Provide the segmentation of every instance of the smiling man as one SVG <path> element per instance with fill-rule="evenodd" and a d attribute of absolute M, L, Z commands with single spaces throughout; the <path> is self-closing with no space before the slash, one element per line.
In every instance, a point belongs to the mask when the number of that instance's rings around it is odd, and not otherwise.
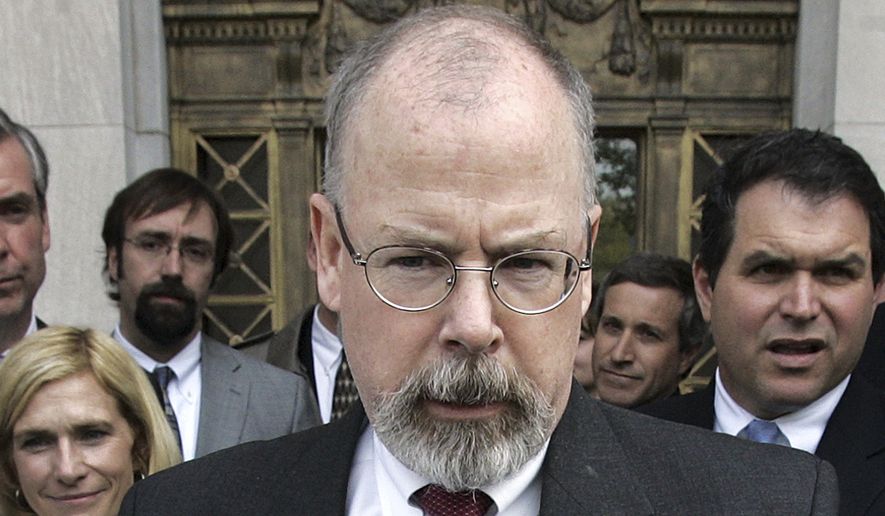
<path fill-rule="evenodd" d="M 572 375 L 581 319 L 591 300 L 591 251 L 600 210 L 595 201 L 592 117 L 587 89 L 578 71 L 521 22 L 491 8 L 454 6 L 422 11 L 388 27 L 343 60 L 328 95 L 325 192 L 311 197 L 312 230 L 317 246 L 317 286 L 323 302 L 340 315 L 340 333 L 362 402 L 331 424 L 270 442 L 246 444 L 137 483 L 124 502 L 123 514 L 325 514 L 408 516 L 451 514 L 496 515 L 815 513 L 833 508 L 835 487 L 831 467 L 815 458 L 782 448 L 771 457 L 762 447 L 711 433 L 661 422 L 589 399 Z M 685 475 L 716 479 L 699 487 Z M 711 458 L 739 453 L 739 462 Z"/>
<path fill-rule="evenodd" d="M 187 460 L 244 442 L 281 436 L 319 423 L 307 379 L 259 361 L 218 342 L 202 332 L 202 315 L 212 286 L 226 266 L 234 235 L 228 213 L 218 196 L 197 178 L 176 169 L 158 169 L 144 175 L 118 193 L 106 213 L 102 234 L 106 249 L 106 273 L 110 285 L 109 296 L 119 304 L 120 321 L 113 335 L 150 376 L 174 433 L 178 436 L 183 458 Z"/>
<path fill-rule="evenodd" d="M 752 439 L 758 428 L 770 432 L 765 440 L 815 453 L 834 464 L 839 478 L 842 514 L 884 514 L 885 504 L 885 396 L 859 376 L 851 374 L 861 354 L 876 304 L 883 300 L 883 267 L 885 263 L 885 198 L 877 180 L 861 156 L 833 136 L 799 129 L 781 133 L 763 134 L 748 141 L 717 171 L 703 206 L 700 249 L 693 268 L 697 293 L 705 317 L 709 320 L 719 359 L 715 384 L 700 393 L 665 401 L 648 409 L 650 414 Z"/>
<path fill-rule="evenodd" d="M 46 270 L 45 255 L 50 245 L 50 235 L 46 201 L 49 171 L 44 151 L 35 137 L 28 129 L 13 121 L 0 109 L 0 357 L 4 356 L 11 346 L 43 325 L 36 317 L 33 311 L 34 299 L 44 280 Z"/>
<path fill-rule="evenodd" d="M 642 253 L 630 257 L 615 266 L 602 282 L 592 307 L 597 323 L 592 361 L 597 396 L 604 401 L 627 408 L 632 408 L 678 394 L 678 384 L 694 363 L 703 342 L 706 326 L 696 301 L 690 263 L 678 258 L 650 253 Z"/>

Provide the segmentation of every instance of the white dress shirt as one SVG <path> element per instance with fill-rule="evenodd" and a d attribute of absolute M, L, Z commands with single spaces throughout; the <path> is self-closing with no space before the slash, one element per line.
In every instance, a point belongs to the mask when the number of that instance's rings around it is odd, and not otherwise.
<path fill-rule="evenodd" d="M 328 329 L 321 322 L 318 315 L 318 308 L 314 308 L 313 314 L 311 334 L 314 375 L 318 403 L 321 417 L 323 423 L 328 423 L 331 419 L 335 380 L 343 355 L 343 347 L 340 340 Z"/>
<path fill-rule="evenodd" d="M 201 392 L 201 334 L 200 332 L 178 353 L 168 362 L 164 364 L 155 361 L 128 341 L 122 334 L 118 325 L 114 331 L 113 336 L 145 371 L 153 372 L 156 367 L 165 365 L 171 368 L 176 375 L 170 382 L 167 389 L 167 395 L 175 413 L 181 439 L 183 460 L 191 460 L 195 456 L 199 423 Z"/>
<path fill-rule="evenodd" d="M 840 400 L 850 379 L 850 374 L 833 389 L 802 409 L 777 418 L 773 420 L 788 439 L 792 448 L 800 449 L 813 454 L 816 450 L 824 432 L 828 421 Z M 751 421 L 757 418 L 742 407 L 729 395 L 720 377 L 719 369 L 717 367 L 714 400 L 715 419 L 714 424 L 714 431 L 735 436 Z"/>
<path fill-rule="evenodd" d="M 413 493 L 431 482 L 409 469 L 391 454 L 369 425 L 361 436 L 357 445 L 348 485 L 346 513 L 351 516 L 422 516 L 423 510 L 409 503 L 409 498 Z M 549 445 L 549 439 L 538 454 L 531 459 L 517 472 L 494 485 L 483 487 L 483 491 L 490 496 L 494 503 L 487 514 L 503 516 L 518 516 L 538 514 L 540 508 L 541 484 L 539 473 Z"/>

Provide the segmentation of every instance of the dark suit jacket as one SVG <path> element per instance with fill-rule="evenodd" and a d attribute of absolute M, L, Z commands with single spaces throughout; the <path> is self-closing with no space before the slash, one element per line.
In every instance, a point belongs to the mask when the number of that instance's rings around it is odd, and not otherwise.
<path fill-rule="evenodd" d="M 872 384 L 880 390 L 885 390 L 885 302 L 877 307 L 867 338 L 862 355 L 854 371 L 862 375 Z"/>
<path fill-rule="evenodd" d="M 841 503 L 840 515 L 885 515 L 885 395 L 858 375 L 852 375 L 845 392 L 829 420 L 815 455 L 831 463 L 835 468 L 839 481 Z M 644 413 L 672 421 L 712 429 L 714 425 L 714 393 L 715 387 L 712 383 L 706 389 L 692 394 L 665 400 L 639 409 Z"/>
<path fill-rule="evenodd" d="M 239 351 L 280 368 L 290 371 L 305 377 L 309 380 L 314 401 L 316 406 L 316 384 L 313 365 L 312 338 L 313 317 L 315 305 L 311 305 L 300 317 L 291 321 L 277 333 L 245 341 L 236 347 Z"/>
<path fill-rule="evenodd" d="M 291 371 L 311 379 L 313 385 L 312 337 L 312 324 L 315 305 L 311 305 L 301 316 L 291 321 L 278 332 L 245 341 L 236 346 L 238 350 L 280 368 Z"/>
<path fill-rule="evenodd" d="M 834 514 L 839 503 L 833 467 L 805 453 L 780 447 L 772 448 L 681 425 L 663 422 L 591 400 L 575 382 L 566 411 L 553 434 L 540 475 L 542 486 L 540 514 L 555 516 L 606 514 L 780 514 Z M 245 444 L 159 473 L 135 484 L 123 502 L 121 514 L 159 515 L 176 514 L 201 515 L 279 514 L 296 515 L 344 515 L 351 463 L 358 439 L 368 423 L 361 405 L 341 419 L 333 423 L 271 441 Z"/>

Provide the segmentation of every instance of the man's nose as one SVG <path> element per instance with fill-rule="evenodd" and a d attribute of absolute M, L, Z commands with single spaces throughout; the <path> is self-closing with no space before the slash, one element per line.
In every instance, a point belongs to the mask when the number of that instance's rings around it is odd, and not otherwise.
<path fill-rule="evenodd" d="M 616 363 L 627 363 L 632 362 L 635 358 L 632 334 L 628 331 L 623 331 L 619 336 L 610 354 L 612 361 Z"/>
<path fill-rule="evenodd" d="M 181 276 L 183 262 L 181 253 L 178 247 L 174 246 L 171 246 L 166 254 L 162 259 L 162 267 L 161 272 L 163 276 L 167 276 L 176 277 Z"/>
<path fill-rule="evenodd" d="M 806 321 L 815 319 L 820 313 L 821 307 L 817 285 L 811 273 L 806 272 L 796 273 L 794 278 L 785 285 L 785 291 L 782 296 L 780 303 L 780 310 L 782 315 L 786 318 L 798 321 Z"/>
<path fill-rule="evenodd" d="M 472 353 L 491 352 L 500 343 L 503 334 L 495 319 L 499 302 L 492 291 L 487 273 L 471 271 L 460 271 L 453 290 L 443 305 L 447 311 L 446 317 L 440 337 L 443 342 L 459 345 Z"/>

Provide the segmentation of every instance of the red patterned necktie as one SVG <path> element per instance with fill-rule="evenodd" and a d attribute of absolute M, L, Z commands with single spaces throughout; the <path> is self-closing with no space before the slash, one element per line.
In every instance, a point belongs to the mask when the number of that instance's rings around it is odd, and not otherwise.
<path fill-rule="evenodd" d="M 424 510 L 425 516 L 484 516 L 493 502 L 487 494 L 480 490 L 475 490 L 455 492 L 446 491 L 442 486 L 431 484 L 418 490 L 415 494 L 418 505 Z"/>

